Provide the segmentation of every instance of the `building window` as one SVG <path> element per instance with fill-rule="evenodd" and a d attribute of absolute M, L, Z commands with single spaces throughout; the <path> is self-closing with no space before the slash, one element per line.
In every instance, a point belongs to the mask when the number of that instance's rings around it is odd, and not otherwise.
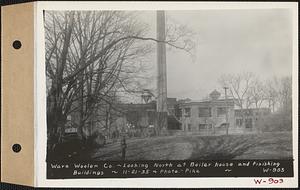
<path fill-rule="evenodd" d="M 198 129 L 199 131 L 203 130 L 207 130 L 212 128 L 212 124 L 199 124 Z"/>
<path fill-rule="evenodd" d="M 207 129 L 212 129 L 212 124 L 207 124 Z"/>
<path fill-rule="evenodd" d="M 252 128 L 252 120 L 253 119 L 249 118 L 245 120 L 245 127 L 248 128 Z"/>
<path fill-rule="evenodd" d="M 206 129 L 206 125 L 208 124 L 199 124 L 199 131 Z"/>
<path fill-rule="evenodd" d="M 236 126 L 241 127 L 243 123 L 243 120 L 241 119 L 236 119 Z"/>
<path fill-rule="evenodd" d="M 199 109 L 198 116 L 201 117 L 211 117 L 211 108 L 207 107 L 200 107 Z"/>
<path fill-rule="evenodd" d="M 185 117 L 191 117 L 191 108 L 186 108 L 184 109 L 185 111 Z"/>
<path fill-rule="evenodd" d="M 191 124 L 188 124 L 188 131 L 191 131 Z"/>
<path fill-rule="evenodd" d="M 226 115 L 226 107 L 220 107 L 218 108 L 217 109 L 217 116 Z"/>

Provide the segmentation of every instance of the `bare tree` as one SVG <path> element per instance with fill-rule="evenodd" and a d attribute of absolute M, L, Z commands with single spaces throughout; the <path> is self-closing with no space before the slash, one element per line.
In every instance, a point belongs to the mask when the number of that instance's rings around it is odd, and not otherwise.
<path fill-rule="evenodd" d="M 272 108 L 272 114 L 268 117 L 265 120 L 262 127 L 267 131 L 272 131 L 276 130 L 279 131 L 284 130 L 282 131 L 291 130 L 292 128 L 292 78 L 289 76 L 285 77 L 274 77 L 266 82 L 266 86 L 265 91 L 268 96 L 266 96 L 269 104 L 269 107 Z"/>
<path fill-rule="evenodd" d="M 184 50 L 190 54 L 192 56 L 194 56 L 195 44 L 196 38 L 195 40 L 196 34 L 191 30 L 190 30 L 188 26 L 184 24 L 180 23 L 179 24 L 176 20 L 169 16 L 166 17 L 167 22 L 166 31 L 166 40 L 167 42 L 172 44 L 176 44 L 176 46 L 172 45 L 173 46 L 169 46 L 169 49 L 179 49 L 177 48 Z"/>
<path fill-rule="evenodd" d="M 254 78 L 253 84 L 249 89 L 248 95 L 250 98 L 250 100 L 255 107 L 257 109 L 261 108 L 266 99 L 266 95 L 264 91 L 265 87 L 262 81 L 260 81 L 257 77 L 255 80 Z"/>
<path fill-rule="evenodd" d="M 115 11 L 47 11 L 45 15 L 46 61 L 47 89 L 47 125 L 49 137 L 57 135 L 59 129 L 63 129 L 68 115 L 74 115 L 78 121 L 78 132 L 80 136 L 84 136 L 84 127 L 91 122 L 94 118 L 98 119 L 104 117 L 106 127 L 109 127 L 108 120 L 111 116 L 107 111 L 111 113 L 111 109 L 117 109 L 114 104 L 117 103 L 118 96 L 125 92 L 132 93 L 139 91 L 139 82 L 144 71 L 143 63 L 140 59 L 151 51 L 151 46 L 150 42 L 159 42 L 155 39 L 146 37 L 147 25 L 138 20 L 138 17 L 135 12 Z M 189 51 L 189 47 L 184 43 L 177 43 L 182 38 L 180 34 L 177 40 L 172 38 L 163 42 L 173 47 Z"/>
<path fill-rule="evenodd" d="M 270 79 L 265 82 L 264 95 L 265 93 L 266 100 L 268 104 L 269 109 L 273 112 L 274 112 L 279 102 L 279 92 L 278 94 L 279 86 L 279 81 L 277 77 L 273 77 L 273 79 Z"/>
<path fill-rule="evenodd" d="M 255 81 L 255 76 L 253 73 L 247 72 L 246 73 L 238 74 L 233 74 L 223 75 L 219 78 L 219 82 L 222 86 L 223 87 L 225 86 L 229 88 L 230 95 L 234 98 L 235 102 L 236 105 L 240 108 L 242 116 L 242 124 L 244 127 L 245 123 L 245 117 L 247 112 L 246 111 L 250 106 L 252 103 L 252 98 L 250 95 L 250 90 L 254 87 Z"/>
<path fill-rule="evenodd" d="M 282 77 L 280 81 L 279 97 L 280 101 L 280 105 L 281 109 L 283 109 L 284 112 L 291 112 L 292 108 L 292 77 Z"/>
<path fill-rule="evenodd" d="M 265 87 L 264 90 L 265 95 L 268 102 L 269 108 L 274 112 L 277 110 L 281 109 L 285 109 L 289 107 L 290 107 L 292 99 L 292 78 L 288 76 L 287 77 L 283 77 L 279 78 L 278 77 L 274 77 L 271 79 L 266 81 Z"/>

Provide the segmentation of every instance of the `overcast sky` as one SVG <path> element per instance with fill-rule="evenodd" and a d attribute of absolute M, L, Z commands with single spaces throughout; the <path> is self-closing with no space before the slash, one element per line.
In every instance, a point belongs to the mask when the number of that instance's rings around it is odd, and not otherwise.
<path fill-rule="evenodd" d="M 168 97 L 199 99 L 203 98 L 214 89 L 222 91 L 221 86 L 217 83 L 218 79 L 222 74 L 235 73 L 241 73 L 247 71 L 253 72 L 262 79 L 269 78 L 273 76 L 284 76 L 291 75 L 292 71 L 292 17 L 291 12 L 286 9 L 271 9 L 267 10 L 211 10 L 189 11 L 167 11 L 166 16 L 180 23 L 184 24 L 196 33 L 195 40 L 196 44 L 195 57 L 194 61 L 189 55 L 182 51 L 178 50 L 167 51 L 167 63 Z M 143 12 L 141 18 L 150 25 L 149 35 L 155 35 L 156 28 L 155 27 L 155 12 Z M 152 56 L 152 63 L 156 64 L 155 56 Z"/>

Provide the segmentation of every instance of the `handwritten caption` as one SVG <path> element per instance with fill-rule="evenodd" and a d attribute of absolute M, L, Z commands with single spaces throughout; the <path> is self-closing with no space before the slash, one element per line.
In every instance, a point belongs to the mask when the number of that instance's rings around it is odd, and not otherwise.
<path fill-rule="evenodd" d="M 284 183 L 284 180 L 281 178 L 277 179 L 271 178 L 266 179 L 268 180 L 264 179 L 254 179 L 254 183 L 258 185 L 265 184 L 270 184 L 268 185 L 275 184 L 279 184 Z"/>

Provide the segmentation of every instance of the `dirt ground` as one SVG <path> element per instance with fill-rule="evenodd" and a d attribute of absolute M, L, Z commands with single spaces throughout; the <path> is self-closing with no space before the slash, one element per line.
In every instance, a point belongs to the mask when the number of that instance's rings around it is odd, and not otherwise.
<path fill-rule="evenodd" d="M 127 139 L 126 160 L 191 160 L 189 159 L 198 160 L 210 160 L 214 159 L 218 160 L 227 159 L 288 159 L 292 158 L 292 134 L 289 132 L 283 132 L 279 133 L 243 134 L 239 134 L 212 136 L 190 135 L 155 137 L 140 139 Z M 104 147 L 96 149 L 92 154 L 93 160 L 121 160 L 121 146 L 119 141 L 114 143 L 105 145 Z"/>

